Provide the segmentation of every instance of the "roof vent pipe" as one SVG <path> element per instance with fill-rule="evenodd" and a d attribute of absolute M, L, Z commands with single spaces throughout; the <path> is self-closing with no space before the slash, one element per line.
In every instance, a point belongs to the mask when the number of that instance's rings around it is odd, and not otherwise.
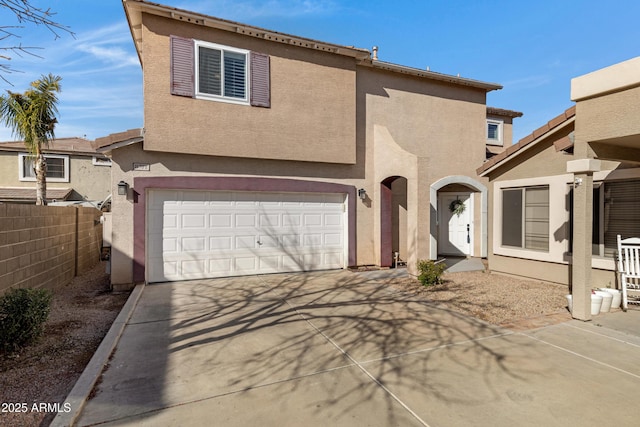
<path fill-rule="evenodd" d="M 372 60 L 378 60 L 378 46 L 373 46 L 372 49 L 373 54 L 372 55 Z"/>

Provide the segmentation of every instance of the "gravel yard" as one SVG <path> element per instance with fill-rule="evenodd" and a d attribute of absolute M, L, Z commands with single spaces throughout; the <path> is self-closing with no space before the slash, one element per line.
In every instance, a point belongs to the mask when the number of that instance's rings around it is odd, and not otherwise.
<path fill-rule="evenodd" d="M 0 403 L 28 404 L 28 413 L 0 412 L 0 426 L 47 426 L 56 414 L 45 411 L 31 411 L 34 403 L 62 403 L 73 386 L 127 299 L 128 294 L 114 294 L 109 291 L 109 278 L 104 272 L 104 264 L 98 264 L 93 270 L 73 280 L 71 284 L 55 290 L 50 317 L 47 322 L 44 335 L 37 344 L 11 356 L 0 354 Z M 566 307 L 567 287 L 541 282 L 520 280 L 515 278 L 482 272 L 445 273 L 443 284 L 424 288 L 417 280 L 410 277 L 395 280 L 392 285 L 400 292 L 409 292 L 425 299 L 443 304 L 449 309 L 464 313 L 497 325 L 509 325 L 519 320 L 554 315 L 558 321 L 571 319 Z"/>
<path fill-rule="evenodd" d="M 401 289 L 418 294 L 429 300 L 444 303 L 449 309 L 473 316 L 497 325 L 510 324 L 518 320 L 554 314 L 566 314 L 566 320 L 570 319 L 565 296 L 568 292 L 568 286 L 536 281 L 531 281 L 498 274 L 474 271 L 470 272 L 447 273 L 443 275 L 444 283 L 428 287 L 423 286 L 416 279 L 410 278 L 400 280 L 394 285 Z"/>
<path fill-rule="evenodd" d="M 40 403 L 51 404 L 62 403 L 71 390 L 127 299 L 128 294 L 114 294 L 109 291 L 109 277 L 105 272 L 105 263 L 98 263 L 92 270 L 76 278 L 69 284 L 54 290 L 50 316 L 46 324 L 44 334 L 36 344 L 11 355 L 0 354 L 0 402 L 3 406 L 0 416 L 0 425 L 4 427 L 48 425 L 55 415 L 44 408 L 40 411 Z M 16 412 L 25 409 L 25 403 L 27 412 Z M 38 410 L 34 410 L 34 402 Z"/>

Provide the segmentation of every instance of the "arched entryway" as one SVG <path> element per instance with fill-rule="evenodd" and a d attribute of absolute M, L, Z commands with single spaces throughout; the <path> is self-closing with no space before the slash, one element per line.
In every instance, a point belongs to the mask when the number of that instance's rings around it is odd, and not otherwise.
<path fill-rule="evenodd" d="M 407 179 L 401 176 L 392 176 L 383 180 L 380 184 L 380 229 L 381 233 L 380 240 L 380 265 L 384 267 L 390 267 L 395 265 L 394 263 L 396 256 L 399 261 L 406 261 L 408 256 L 407 249 Z"/>
<path fill-rule="evenodd" d="M 431 220 L 430 229 L 430 259 L 436 259 L 439 253 L 452 255 L 487 257 L 487 217 L 488 213 L 487 200 L 487 188 L 477 180 L 466 176 L 448 176 L 433 183 L 430 187 Z M 453 206 L 463 204 L 464 208 L 463 212 L 453 212 Z"/>

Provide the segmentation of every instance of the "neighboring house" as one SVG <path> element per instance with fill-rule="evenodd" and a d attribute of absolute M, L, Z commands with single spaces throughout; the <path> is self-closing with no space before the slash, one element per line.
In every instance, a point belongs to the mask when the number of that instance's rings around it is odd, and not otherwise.
<path fill-rule="evenodd" d="M 47 198 L 48 202 L 63 201 L 90 201 L 99 202 L 105 199 L 110 193 L 110 170 L 111 160 L 96 151 L 89 140 L 82 138 L 59 138 L 52 141 L 44 151 L 47 164 Z M 36 179 L 33 164 L 33 159 L 26 149 L 23 142 L 0 142 L 0 202 L 27 203 L 35 203 L 36 195 Z"/>
<path fill-rule="evenodd" d="M 640 89 L 640 57 L 572 80 L 572 98 L 576 104 L 502 153 L 491 158 L 478 169 L 478 176 L 489 178 L 490 210 L 488 267 L 494 271 L 572 285 L 574 298 L 574 317 L 585 320 L 590 319 L 589 296 L 592 287 L 617 287 L 615 258 L 617 234 L 624 237 L 640 237 Z M 575 304 L 576 298 L 580 298 L 579 309 Z"/>
<path fill-rule="evenodd" d="M 491 107 L 487 107 L 487 128 L 486 155 L 487 159 L 506 150 L 512 144 L 513 136 L 512 127 L 514 118 L 522 117 L 523 113 L 514 111 Z"/>
<path fill-rule="evenodd" d="M 396 256 L 413 270 L 418 259 L 435 259 L 440 255 L 485 257 L 487 249 L 487 180 L 476 176 L 475 167 L 487 158 L 488 117 L 500 124 L 498 136 L 504 147 L 510 145 L 511 119 L 520 114 L 486 107 L 486 92 L 502 88 L 498 85 L 379 61 L 376 52 L 288 35 L 144 1 L 126 0 L 123 5 L 143 70 L 144 102 L 144 128 L 95 140 L 100 150 L 112 158 L 113 223 L 112 278 L 113 285 L 273 272 L 341 268 L 359 265 L 391 266 Z M 465 212 L 455 216 L 449 208 L 457 199 L 466 206 Z M 119 183 L 126 196 L 117 196 Z"/>

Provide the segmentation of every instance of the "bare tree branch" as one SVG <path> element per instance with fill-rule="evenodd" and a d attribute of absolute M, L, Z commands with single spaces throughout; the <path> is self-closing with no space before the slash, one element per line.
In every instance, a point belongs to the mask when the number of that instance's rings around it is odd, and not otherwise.
<path fill-rule="evenodd" d="M 6 9 L 15 15 L 18 24 L 28 24 L 45 27 L 54 35 L 54 39 L 59 39 L 62 33 L 66 33 L 75 38 L 75 35 L 69 27 L 55 21 L 53 17 L 57 14 L 49 8 L 43 8 L 34 6 L 30 0 L 0 0 L 0 11 Z M 43 48 L 30 46 L 24 46 L 20 43 L 6 46 L 0 46 L 0 51 L 6 52 L 0 55 L 0 60 L 10 61 L 15 54 L 20 57 L 24 54 L 40 58 L 42 57 L 32 51 Z M 12 38 L 21 38 L 18 31 L 24 29 L 26 25 L 4 25 L 0 27 L 0 42 L 7 41 Z M 20 72 L 7 63 L 0 63 L 0 78 L 7 83 L 12 84 L 2 75 Z"/>

